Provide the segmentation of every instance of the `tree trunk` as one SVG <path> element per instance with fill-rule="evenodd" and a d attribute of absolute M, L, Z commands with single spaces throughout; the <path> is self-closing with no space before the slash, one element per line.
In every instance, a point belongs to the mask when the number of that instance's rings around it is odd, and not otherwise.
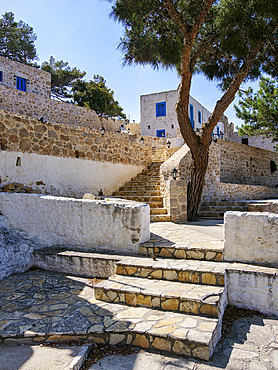
<path fill-rule="evenodd" d="M 200 143 L 197 151 L 200 156 L 194 160 L 193 157 L 193 165 L 192 165 L 190 181 L 188 185 L 187 202 L 188 206 L 187 207 L 187 217 L 188 221 L 196 220 L 199 208 L 201 201 L 203 189 L 205 182 L 205 177 L 208 164 L 209 147 L 201 147 Z"/>

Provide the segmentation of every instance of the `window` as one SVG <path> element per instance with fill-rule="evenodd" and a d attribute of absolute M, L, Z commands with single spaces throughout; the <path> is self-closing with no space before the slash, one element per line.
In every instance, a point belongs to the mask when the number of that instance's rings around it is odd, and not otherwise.
<path fill-rule="evenodd" d="M 156 103 L 156 117 L 166 116 L 166 102 L 159 102 L 161 103 Z"/>
<path fill-rule="evenodd" d="M 220 135 L 220 130 L 218 126 L 217 127 L 217 136 L 219 139 Z"/>
<path fill-rule="evenodd" d="M 198 111 L 198 123 L 201 124 L 202 123 L 201 120 L 201 113 L 202 112 Z"/>
<path fill-rule="evenodd" d="M 190 121 L 193 128 L 194 128 L 194 109 L 192 104 L 190 104 Z"/>
<path fill-rule="evenodd" d="M 3 80 L 3 73 L 4 72 L 0 71 L 0 82 L 4 81 Z"/>
<path fill-rule="evenodd" d="M 171 124 L 171 129 L 174 129 L 174 124 Z"/>
<path fill-rule="evenodd" d="M 157 130 L 157 137 L 165 137 L 165 129 L 161 130 Z"/>
<path fill-rule="evenodd" d="M 249 145 L 248 140 L 248 138 L 242 138 L 242 144 Z"/>
<path fill-rule="evenodd" d="M 16 86 L 17 90 L 24 91 L 26 91 L 26 79 L 20 77 L 16 77 Z"/>
<path fill-rule="evenodd" d="M 150 125 L 148 125 L 148 129 L 150 129 Z"/>

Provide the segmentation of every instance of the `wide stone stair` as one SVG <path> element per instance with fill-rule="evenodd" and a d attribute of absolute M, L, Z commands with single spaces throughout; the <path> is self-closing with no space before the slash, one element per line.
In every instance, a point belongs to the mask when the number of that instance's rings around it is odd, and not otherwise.
<path fill-rule="evenodd" d="M 88 340 L 115 345 L 132 345 L 148 349 L 166 351 L 174 354 L 208 360 L 213 354 L 215 347 L 221 336 L 222 317 L 226 306 L 225 270 L 228 264 L 222 261 L 223 241 L 205 237 L 189 230 L 187 232 L 178 225 L 173 225 L 172 236 L 167 237 L 167 231 L 150 234 L 152 239 L 140 245 L 138 256 L 127 256 L 93 252 L 93 253 L 56 248 L 34 251 L 35 265 L 39 268 L 91 278 L 96 277 L 109 278 L 98 283 L 94 288 L 94 298 L 87 287 L 86 300 L 91 305 L 81 309 L 86 316 L 91 308 L 95 313 L 90 318 L 91 325 L 79 330 Z M 178 241 L 181 236 L 184 242 Z"/>
<path fill-rule="evenodd" d="M 163 162 L 152 162 L 150 165 L 134 178 L 112 194 L 113 197 L 115 197 L 137 201 L 146 203 L 150 205 L 150 219 L 152 222 L 157 221 L 170 221 L 170 216 L 167 212 L 167 209 L 163 205 L 163 198 L 161 194 L 160 185 L 160 177 L 159 173 L 160 167 Z"/>
<path fill-rule="evenodd" d="M 221 335 L 221 323 L 227 300 L 224 282 L 225 269 L 227 264 L 199 259 L 195 260 L 185 259 L 137 257 L 131 256 L 121 259 L 117 264 L 116 274 L 95 286 L 95 296 L 97 300 L 107 302 L 115 307 L 129 306 L 135 318 L 139 315 L 143 320 L 139 325 L 135 324 L 131 331 L 136 332 L 135 340 L 132 344 L 146 348 L 163 350 L 177 354 L 207 360 L 212 356 L 215 347 Z M 141 313 L 145 309 L 143 318 Z"/>
<path fill-rule="evenodd" d="M 212 201 L 208 202 L 202 202 L 200 207 L 199 209 L 198 216 L 199 218 L 210 219 L 224 219 L 224 213 L 228 211 L 239 211 L 244 212 L 249 210 L 249 203 L 251 202 L 241 201 Z"/>

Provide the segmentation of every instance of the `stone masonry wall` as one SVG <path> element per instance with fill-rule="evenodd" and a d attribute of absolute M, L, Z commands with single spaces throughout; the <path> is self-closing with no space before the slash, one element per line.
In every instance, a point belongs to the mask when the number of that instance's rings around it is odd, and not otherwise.
<path fill-rule="evenodd" d="M 35 119 L 28 118 L 13 114 L 7 114 L 0 110 L 0 139 L 1 149 L 9 151 L 40 154 L 50 156 L 87 159 L 102 162 L 119 163 L 146 167 L 151 161 L 151 148 L 146 145 L 141 145 L 138 141 L 138 137 L 131 135 L 123 135 L 116 133 L 106 133 L 102 136 L 98 130 L 93 130 L 88 128 L 74 127 L 69 125 L 63 124 L 58 125 L 52 122 L 42 123 Z"/>
<path fill-rule="evenodd" d="M 277 164 L 278 162 L 277 153 L 269 152 L 261 149 L 253 148 L 248 148 L 251 150 L 245 155 L 241 150 L 247 146 L 223 141 L 218 139 L 217 143 L 212 142 L 209 153 L 209 161 L 205 179 L 205 185 L 203 190 L 202 199 L 204 201 L 240 200 L 265 199 L 278 197 L 278 188 L 273 186 L 278 183 L 276 179 L 278 175 L 278 171 L 271 175 L 270 168 L 270 158 L 274 158 Z M 239 156 L 238 168 L 250 157 L 250 152 L 253 156 L 253 160 L 259 163 L 260 168 L 268 167 L 264 169 L 264 177 L 265 185 L 247 184 L 240 184 L 225 182 L 221 180 L 220 175 L 222 172 L 222 177 L 226 176 L 227 182 L 229 179 L 233 180 L 233 171 L 235 171 L 235 166 L 229 167 L 228 155 L 232 155 L 233 151 L 236 158 L 238 153 L 242 153 L 242 161 Z M 161 188 L 167 207 L 169 196 L 169 191 L 167 190 L 166 181 L 171 178 L 171 172 L 174 167 L 178 170 L 177 179 L 188 182 L 190 178 L 190 171 L 192 163 L 192 159 L 190 149 L 185 145 L 180 149 L 161 166 Z M 222 155 L 227 155 L 225 161 L 221 161 Z M 249 178 L 250 182 L 254 178 L 252 172 Z M 267 178 L 272 178 L 271 182 L 267 182 Z M 260 178 L 261 174 L 260 172 L 257 178 Z M 271 183 L 272 187 L 267 185 Z"/>
<path fill-rule="evenodd" d="M 46 98 L 50 99 L 51 87 L 51 77 L 50 73 L 41 70 L 37 68 L 32 67 L 25 64 L 10 60 L 10 59 L 0 56 L 0 71 L 2 71 L 2 82 L 0 82 L 1 90 L 1 97 L 4 101 L 4 95 L 6 101 L 9 90 L 11 94 L 14 89 L 16 89 L 16 80 L 14 76 L 25 78 L 27 81 L 26 89 L 28 94 L 34 98 L 32 94 L 36 94 L 37 96 Z M 10 89 L 4 88 L 6 87 Z"/>
<path fill-rule="evenodd" d="M 220 156 L 220 181 L 226 183 L 256 185 L 267 186 L 272 187 L 278 184 L 278 170 L 271 174 L 270 167 L 270 160 L 274 161 L 278 164 L 278 153 L 249 146 L 230 142 L 226 142 L 222 140 L 219 140 Z"/>
<path fill-rule="evenodd" d="M 123 122 L 112 119 L 103 119 L 101 120 L 93 110 L 78 106 L 70 103 L 58 101 L 51 98 L 28 93 L 28 87 L 26 92 L 21 91 L 1 85 L 0 86 L 0 97 L 2 101 L 0 108 L 6 112 L 22 115 L 39 120 L 42 116 L 44 120 L 53 122 L 59 124 L 66 124 L 74 126 L 79 126 L 98 129 L 103 125 L 106 131 L 113 132 L 117 132 Z"/>

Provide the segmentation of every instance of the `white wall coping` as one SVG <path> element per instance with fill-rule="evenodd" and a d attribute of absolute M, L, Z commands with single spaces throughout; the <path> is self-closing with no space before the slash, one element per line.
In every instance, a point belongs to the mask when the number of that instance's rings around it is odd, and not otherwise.
<path fill-rule="evenodd" d="M 32 236 L 38 237 L 41 242 L 46 245 L 65 245 L 73 248 L 87 251 L 94 250 L 116 252 L 138 253 L 139 244 L 146 241 L 150 238 L 149 226 L 150 222 L 150 212 L 149 205 L 141 203 L 112 198 L 101 200 L 94 200 L 59 197 L 47 195 L 8 193 L 0 193 L 0 212 L 9 219 L 10 227 L 18 228 L 28 232 Z"/>

